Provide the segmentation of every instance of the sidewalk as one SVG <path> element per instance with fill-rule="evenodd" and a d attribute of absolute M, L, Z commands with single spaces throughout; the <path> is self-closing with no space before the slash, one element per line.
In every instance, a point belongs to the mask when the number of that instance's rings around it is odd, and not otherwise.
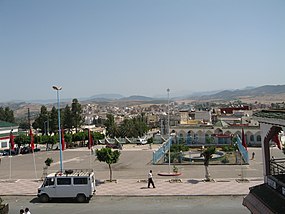
<path fill-rule="evenodd" d="M 249 191 L 249 187 L 258 185 L 264 182 L 262 178 L 252 178 L 247 180 L 250 182 L 237 182 L 236 179 L 218 179 L 213 182 L 205 182 L 201 179 L 183 179 L 176 182 L 170 182 L 170 179 L 156 179 L 155 182 L 156 188 L 147 188 L 147 184 L 145 180 L 127 179 L 120 179 L 115 182 L 111 182 L 97 181 L 96 191 L 95 195 L 100 196 L 193 196 L 212 195 L 210 196 L 219 195 L 246 195 Z M 0 196 L 37 196 L 37 188 L 43 183 L 40 181 L 29 179 L 16 179 L 14 180 L 0 180 Z"/>

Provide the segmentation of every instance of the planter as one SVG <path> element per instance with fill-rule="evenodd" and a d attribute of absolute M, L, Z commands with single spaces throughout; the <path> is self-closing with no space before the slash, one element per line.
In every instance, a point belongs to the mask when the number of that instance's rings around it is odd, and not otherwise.
<path fill-rule="evenodd" d="M 4 204 L 0 205 L 0 214 L 8 214 L 9 212 L 9 204 Z"/>

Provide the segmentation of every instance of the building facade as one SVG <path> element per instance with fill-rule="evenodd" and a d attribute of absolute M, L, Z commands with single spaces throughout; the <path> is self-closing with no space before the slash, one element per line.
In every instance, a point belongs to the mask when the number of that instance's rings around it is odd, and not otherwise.
<path fill-rule="evenodd" d="M 18 133 L 18 125 L 16 124 L 11 123 L 2 121 L 0 121 L 0 148 L 1 150 L 5 149 L 9 149 L 10 147 L 10 133 L 12 130 L 13 135 L 17 135 Z"/>

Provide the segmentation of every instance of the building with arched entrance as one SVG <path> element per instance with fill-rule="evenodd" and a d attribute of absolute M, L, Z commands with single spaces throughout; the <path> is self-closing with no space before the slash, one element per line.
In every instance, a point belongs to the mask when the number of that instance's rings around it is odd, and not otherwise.
<path fill-rule="evenodd" d="M 242 130 L 243 129 L 245 134 L 246 142 L 248 146 L 261 146 L 261 132 L 259 126 L 235 126 L 231 125 L 225 126 L 221 126 L 219 124 L 215 125 L 208 126 L 198 125 L 192 126 L 182 125 L 171 127 L 172 132 L 176 134 L 176 139 L 181 143 L 186 143 L 187 145 L 212 144 L 230 144 L 232 137 L 237 136 L 237 135 L 241 136 Z"/>

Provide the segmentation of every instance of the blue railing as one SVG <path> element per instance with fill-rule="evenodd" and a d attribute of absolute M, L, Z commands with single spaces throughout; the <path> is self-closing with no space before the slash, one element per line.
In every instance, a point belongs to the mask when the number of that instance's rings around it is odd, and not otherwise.
<path fill-rule="evenodd" d="M 157 149 L 157 150 L 153 152 L 153 164 L 157 164 L 161 159 L 162 158 L 164 157 L 167 152 L 168 152 L 172 142 L 171 138 L 169 138 L 166 142 L 162 144 L 162 146 Z"/>

